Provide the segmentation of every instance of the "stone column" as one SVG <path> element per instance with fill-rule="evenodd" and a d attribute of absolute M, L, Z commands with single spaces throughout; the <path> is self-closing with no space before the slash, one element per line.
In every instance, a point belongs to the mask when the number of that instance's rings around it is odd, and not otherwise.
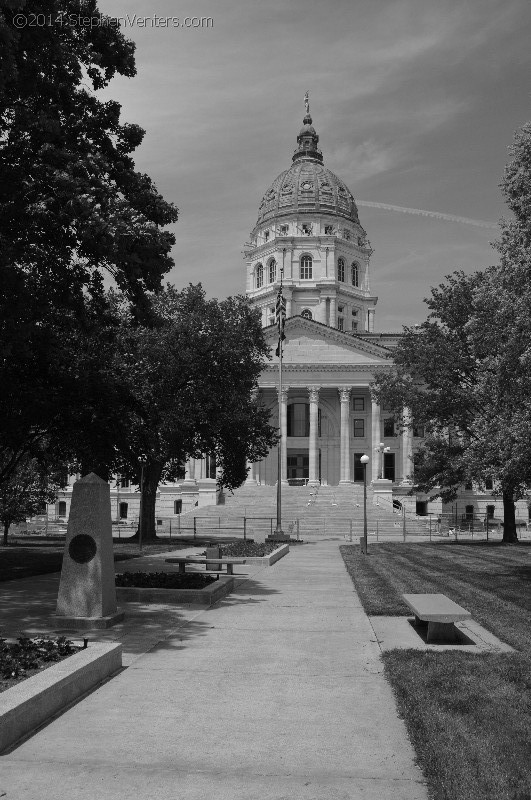
<path fill-rule="evenodd" d="M 373 400 L 371 400 L 371 448 L 372 476 L 372 482 L 376 481 L 378 478 L 378 471 L 380 454 L 377 452 L 377 448 L 379 448 L 381 431 L 380 430 L 380 406 Z"/>
<path fill-rule="evenodd" d="M 319 391 L 320 387 L 316 386 L 308 386 L 309 396 L 309 480 L 308 485 L 313 486 L 319 485 L 318 452 L 318 407 Z"/>
<path fill-rule="evenodd" d="M 286 318 L 291 317 L 292 315 L 292 289 L 284 287 L 284 295 L 286 303 Z"/>
<path fill-rule="evenodd" d="M 185 468 L 185 476 L 184 483 L 189 486 L 197 484 L 195 474 L 196 476 L 195 465 L 195 459 L 190 458 L 186 461 Z"/>
<path fill-rule="evenodd" d="M 374 326 L 375 310 L 373 307 L 372 309 L 368 309 L 367 316 L 367 328 L 368 332 L 374 332 Z"/>
<path fill-rule="evenodd" d="M 335 328 L 337 327 L 337 296 L 330 296 L 330 319 L 329 323 L 330 327 Z"/>
<path fill-rule="evenodd" d="M 255 472 L 254 467 L 254 463 L 249 461 L 250 460 L 246 460 L 246 467 L 248 468 L 248 472 L 246 480 L 246 484 L 255 484 L 256 482 L 254 472 Z"/>
<path fill-rule="evenodd" d="M 409 477 L 413 472 L 413 463 L 412 459 L 413 453 L 413 431 L 411 426 L 412 422 L 411 411 L 407 408 L 405 408 L 403 414 L 405 427 L 402 432 L 402 476 L 401 485 L 411 485 L 413 480 Z"/>
<path fill-rule="evenodd" d="M 316 321 L 326 325 L 327 323 L 327 297 L 322 295 L 321 294 L 319 304 L 316 308 L 316 313 L 315 315 Z"/>
<path fill-rule="evenodd" d="M 281 447 L 281 481 L 283 485 L 287 485 L 287 403 L 289 387 L 283 386 L 282 394 L 279 400 L 279 423 L 281 438 L 279 444 Z"/>
<path fill-rule="evenodd" d="M 350 388 L 339 388 L 341 409 L 340 414 L 340 484 L 350 483 L 350 432 L 349 428 L 350 412 Z"/>

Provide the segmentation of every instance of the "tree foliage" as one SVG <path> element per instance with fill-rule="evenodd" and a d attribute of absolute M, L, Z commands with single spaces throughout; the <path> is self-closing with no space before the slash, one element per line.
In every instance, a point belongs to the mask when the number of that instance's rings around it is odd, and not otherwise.
<path fill-rule="evenodd" d="M 406 329 L 395 353 L 395 373 L 378 378 L 374 387 L 376 396 L 392 405 L 403 424 L 410 424 L 403 413 L 404 407 L 410 407 L 413 420 L 426 426 L 428 434 L 415 459 L 415 483 L 420 491 L 439 493 L 445 501 L 454 499 L 461 484 L 470 479 L 483 486 L 488 477 L 493 478 L 504 503 L 504 540 L 516 541 L 514 500 L 526 495 L 531 479 L 531 323 L 531 123 L 517 132 L 501 187 L 505 199 L 514 217 L 501 221 L 501 236 L 493 245 L 500 255 L 500 263 L 469 276 L 457 271 L 435 290 L 427 303 L 430 313 L 426 321 L 416 329 Z"/>
<path fill-rule="evenodd" d="M 115 24 L 79 24 L 77 17 L 100 19 L 95 0 L 0 0 L 0 385 L 0 453 L 12 454 L 2 462 L 1 483 L 27 454 L 40 458 L 44 439 L 51 448 L 62 445 L 60 431 L 68 429 L 68 412 L 85 405 L 88 376 L 75 370 L 81 359 L 71 349 L 98 327 L 97 313 L 107 314 L 102 276 L 107 271 L 131 302 L 137 319 L 144 319 L 149 308 L 148 294 L 160 288 L 162 276 L 173 266 L 170 251 L 175 237 L 163 227 L 177 220 L 177 210 L 163 199 L 149 177 L 135 170 L 132 154 L 145 134 L 137 125 L 120 122 L 120 104 L 98 99 L 94 91 L 106 86 L 116 73 L 128 77 L 135 75 L 134 45 L 125 39 Z M 26 26 L 16 26 L 16 15 L 26 17 Z M 31 24 L 38 13 L 41 24 Z"/>
<path fill-rule="evenodd" d="M 269 353 L 258 316 L 244 297 L 233 297 L 220 301 L 207 299 L 201 285 L 191 285 L 180 292 L 170 285 L 153 297 L 151 310 L 152 326 L 137 325 L 121 295 L 111 295 L 110 299 L 121 322 L 111 333 L 115 341 L 106 351 L 108 358 L 103 369 L 116 400 L 111 414 L 99 413 L 72 432 L 72 441 L 84 472 L 94 470 L 106 477 L 110 471 L 118 472 L 139 484 L 143 472 L 143 533 L 149 538 L 155 535 L 154 521 L 156 493 L 160 482 L 180 480 L 187 458 L 214 455 L 219 472 L 218 484 L 230 488 L 238 487 L 246 478 L 246 459 L 255 461 L 265 456 L 277 439 L 276 430 L 269 425 L 269 414 L 254 397 L 258 377 Z"/>
<path fill-rule="evenodd" d="M 27 456 L 18 461 L 16 468 L 10 472 L 9 479 L 0 484 L 0 520 L 3 526 L 3 543 L 7 546 L 9 529 L 12 524 L 22 522 L 28 517 L 41 513 L 44 505 L 54 500 L 58 490 L 62 484 L 62 476 L 54 467 L 43 462 Z"/>

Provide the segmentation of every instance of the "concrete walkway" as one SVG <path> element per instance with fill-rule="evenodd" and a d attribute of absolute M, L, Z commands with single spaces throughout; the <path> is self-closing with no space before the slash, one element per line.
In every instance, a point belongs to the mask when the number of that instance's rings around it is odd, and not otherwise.
<path fill-rule="evenodd" d="M 0 785 L 9 800 L 159 800 L 210 800 L 427 800 L 426 788 L 382 670 L 379 645 L 342 562 L 337 539 L 294 547 L 291 553 L 271 568 L 253 567 L 239 577 L 236 591 L 212 609 L 159 607 L 159 627 L 156 631 L 156 609 L 138 609 L 139 604 L 125 604 L 130 620 L 103 637 L 123 640 L 127 668 L 0 760 Z M 41 604 L 53 601 L 45 586 L 40 578 Z M 147 640 L 139 627 L 145 620 L 151 632 Z M 143 654 L 139 652 L 146 643 L 151 648 Z M 0 588 L 14 590 L 13 582 Z"/>

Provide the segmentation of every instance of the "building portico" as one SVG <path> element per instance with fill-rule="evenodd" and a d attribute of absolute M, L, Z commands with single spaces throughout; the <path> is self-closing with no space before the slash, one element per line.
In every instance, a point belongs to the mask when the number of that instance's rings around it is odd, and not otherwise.
<path fill-rule="evenodd" d="M 369 386 L 378 370 L 389 369 L 392 363 L 390 349 L 363 336 L 356 336 L 299 316 L 286 320 L 283 365 L 283 389 L 279 405 L 278 388 L 278 366 L 276 358 L 265 369 L 259 381 L 261 402 L 270 410 L 272 424 L 279 425 L 283 446 L 281 471 L 283 483 L 335 486 L 364 480 L 360 459 L 365 452 L 371 456 L 368 478 L 374 480 L 383 477 L 394 482 L 407 480 L 412 468 L 411 460 L 413 440 L 398 433 L 386 414 L 371 398 Z M 265 459 L 253 465 L 249 480 L 261 484 L 276 484 L 277 478 L 278 448 L 273 448 Z M 264 333 L 274 346 L 277 334 L 276 326 L 270 326 Z M 382 441 L 388 449 L 379 468 L 378 450 Z"/>

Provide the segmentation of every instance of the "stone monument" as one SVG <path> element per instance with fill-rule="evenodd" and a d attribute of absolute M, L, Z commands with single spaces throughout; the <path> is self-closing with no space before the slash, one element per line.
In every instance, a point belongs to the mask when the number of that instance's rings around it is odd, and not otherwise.
<path fill-rule="evenodd" d="M 107 628 L 123 619 L 124 613 L 117 610 L 112 535 L 110 485 L 92 472 L 74 484 L 66 537 L 56 612 L 54 623 L 60 627 L 85 628 Z"/>

